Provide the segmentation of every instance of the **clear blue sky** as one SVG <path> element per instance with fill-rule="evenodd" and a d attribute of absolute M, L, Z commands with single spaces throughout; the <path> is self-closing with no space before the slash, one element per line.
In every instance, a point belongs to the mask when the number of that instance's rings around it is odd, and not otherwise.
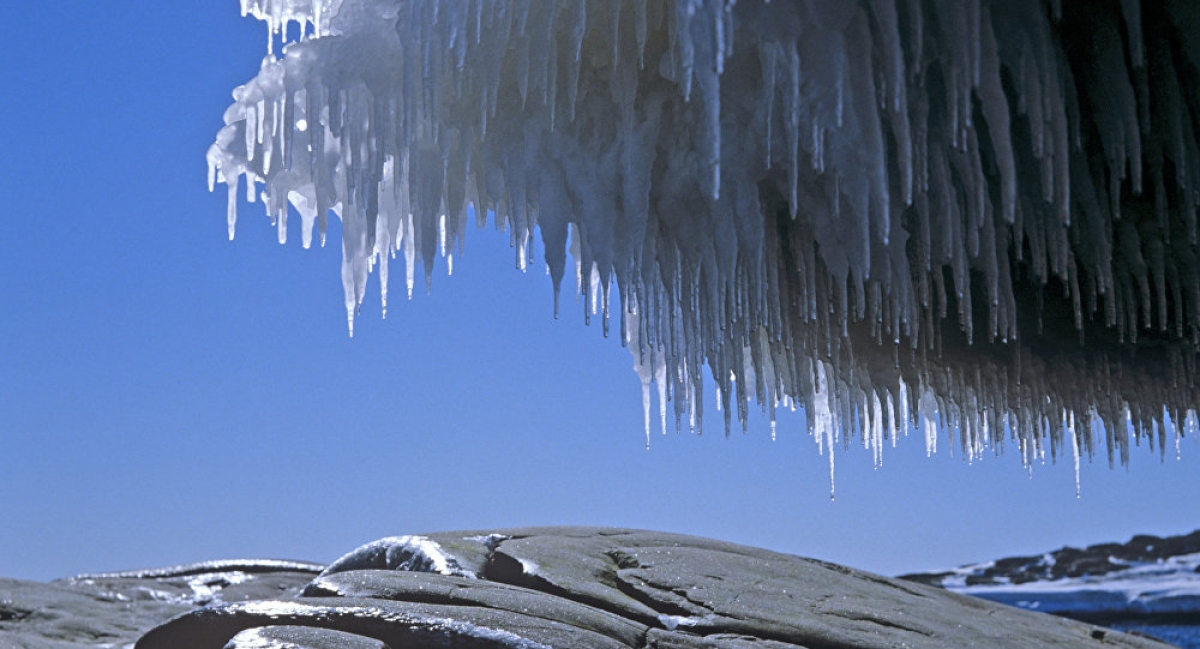
<path fill-rule="evenodd" d="M 1083 499 L 1076 500 L 1070 461 L 1025 473 L 1014 450 L 971 467 L 947 452 L 926 460 L 920 438 L 909 438 L 876 470 L 860 447 L 838 453 L 838 500 L 829 502 L 827 466 L 797 415 L 781 417 L 779 440 L 772 444 L 761 416 L 748 433 L 656 436 L 651 451 L 643 449 L 640 389 L 628 352 L 582 321 L 582 309 L 564 295 L 564 318 L 552 319 L 550 281 L 540 273 L 515 271 L 505 235 L 473 231 L 451 277 L 440 268 L 432 292 L 407 302 L 394 293 L 388 321 L 380 321 L 377 296 L 369 295 L 353 341 L 346 337 L 336 229 L 326 249 L 302 251 L 296 239 L 281 247 L 258 206 L 244 207 L 236 242 L 226 240 L 223 193 L 207 194 L 204 157 L 234 87 L 252 77 L 266 49 L 265 27 L 239 15 L 236 1 L 5 3 L 0 8 L 6 33 L 0 53 L 0 177 L 5 212 L 0 247 L 0 576 L 38 579 L 217 558 L 272 557 L 325 561 L 378 536 L 450 529 L 565 523 L 644 527 L 713 536 L 892 574 L 1149 533 L 1180 533 L 1200 527 L 1200 442 L 1184 439 L 1182 461 L 1138 448 L 1129 469 L 1108 470 L 1105 458 L 1083 468 Z"/>

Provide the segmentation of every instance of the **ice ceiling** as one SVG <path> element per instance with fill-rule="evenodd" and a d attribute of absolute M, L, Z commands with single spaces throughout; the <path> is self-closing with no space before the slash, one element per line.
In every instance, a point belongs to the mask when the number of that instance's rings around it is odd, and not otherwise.
<path fill-rule="evenodd" d="M 969 458 L 1015 443 L 1026 464 L 1063 453 L 1126 462 L 1132 443 L 1168 444 L 1197 429 L 1200 282 L 1196 217 L 1200 169 L 1200 6 L 1190 0 L 861 0 L 242 0 L 242 11 L 267 21 L 274 45 L 256 78 L 239 88 L 209 155 L 210 180 L 228 184 L 231 238 L 239 192 L 263 202 L 284 241 L 291 204 L 305 245 L 324 237 L 329 212 L 342 220 L 342 276 L 351 331 L 370 273 L 378 272 L 386 310 L 389 264 L 402 261 L 410 296 L 419 267 L 427 284 L 436 255 L 452 255 L 473 219 L 482 224 L 489 214 L 508 231 L 519 267 L 534 263 L 534 236 L 540 236 L 555 295 L 569 270 L 589 314 L 618 327 L 643 385 L 649 440 L 652 400 L 662 425 L 701 427 L 702 395 L 715 389 L 727 428 L 756 402 L 773 418 L 778 407 L 802 407 L 822 452 L 853 439 L 880 454 L 912 428 L 933 451 L 946 438 Z"/>

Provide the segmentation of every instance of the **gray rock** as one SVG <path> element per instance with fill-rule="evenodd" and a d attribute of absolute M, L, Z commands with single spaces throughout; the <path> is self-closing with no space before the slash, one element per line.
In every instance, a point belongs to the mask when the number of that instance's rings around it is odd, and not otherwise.
<path fill-rule="evenodd" d="M 265 571 L 221 581 L 216 575 L 237 573 L 235 567 L 210 565 L 197 571 L 115 573 L 48 585 L 23 582 L 0 593 L 0 646 L 75 649 L 82 646 L 124 647 L 135 633 L 157 624 L 137 641 L 136 649 L 404 649 L 408 647 L 611 649 L 787 649 L 1003 647 L 1144 648 L 1166 647 L 1158 641 L 983 601 L 920 584 L 886 578 L 819 561 L 697 537 L 636 530 L 568 527 L 452 532 L 385 539 L 351 551 L 314 579 L 312 563 L 302 571 Z M 112 591 L 129 597 L 97 600 L 98 593 Z M 159 593 L 137 600 L 130 596 L 135 592 Z M 84 621 L 83 628 L 71 628 L 71 618 Z M 10 627 L 26 631 L 9 636 Z"/>
<path fill-rule="evenodd" d="M 679 634 L 659 629 L 653 629 L 648 633 L 645 647 L 651 649 L 804 649 L 797 645 L 752 637 L 729 634 L 718 634 L 702 637 Z"/>
<path fill-rule="evenodd" d="M 272 561 L 220 561 L 142 571 L 82 575 L 49 583 L 0 579 L 0 649 L 68 649 L 131 646 L 146 630 L 204 604 L 298 595 L 302 588 L 324 566 L 309 563 Z"/>
<path fill-rule="evenodd" d="M 269 625 L 318 627 L 351 633 L 384 642 L 396 649 L 412 647 L 459 649 L 542 649 L 548 647 L 571 649 L 626 649 L 628 645 L 568 624 L 526 615 L 520 612 L 473 606 L 442 605 L 363 598 L 302 598 L 290 600 L 266 600 L 203 608 L 178 617 L 150 631 L 137 642 L 136 649 L 220 649 L 243 630 Z"/>
<path fill-rule="evenodd" d="M 361 547 L 335 562 L 297 598 L 211 607 L 185 614 L 147 633 L 137 649 L 218 649 L 243 630 L 264 625 L 296 625 L 338 630 L 388 643 L 392 647 L 657 647 L 663 649 L 733 649 L 934 647 L 1162 647 L 1159 642 L 995 604 L 904 581 L 890 579 L 818 561 L 701 538 L 654 532 L 600 528 L 523 528 L 395 537 Z"/>
<path fill-rule="evenodd" d="M 194 608 L 190 603 L 167 601 L 155 598 L 152 592 L 135 590 L 115 591 L 89 584 L 53 583 L 49 584 L 0 578 L 0 647 L 7 649 L 75 649 L 107 644 L 118 647 L 132 642 L 149 627 Z"/>
<path fill-rule="evenodd" d="M 730 634 L 810 647 L 962 647 L 966 646 L 1027 647 L 1034 637 L 1040 646 L 1094 646 L 1090 626 L 1065 624 L 1046 616 L 1028 616 L 1017 610 L 951 594 L 818 561 L 706 539 L 654 532 L 572 528 L 501 532 L 514 537 L 499 544 L 487 576 L 549 591 L 638 619 L 680 636 L 718 637 Z M 1120 638 L 1131 646 L 1152 646 L 1141 639 Z"/>
<path fill-rule="evenodd" d="M 560 597 L 548 597 L 545 593 L 502 583 L 409 572 L 394 572 L 370 570 L 341 573 L 319 577 L 303 592 L 307 596 L 322 596 L 367 597 L 387 600 L 463 606 L 478 606 L 505 611 L 512 611 L 542 619 L 560 622 L 609 637 L 627 646 L 636 646 L 647 631 L 647 626 L 606 611 Z"/>

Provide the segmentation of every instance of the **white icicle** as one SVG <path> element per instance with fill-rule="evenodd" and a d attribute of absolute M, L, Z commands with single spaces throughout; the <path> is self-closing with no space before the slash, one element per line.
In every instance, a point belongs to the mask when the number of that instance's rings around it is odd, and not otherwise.
<path fill-rule="evenodd" d="M 758 399 L 776 432 L 775 408 L 804 406 L 819 450 L 829 453 L 832 495 L 833 443 L 856 434 L 879 466 L 886 436 L 893 445 L 915 425 L 932 455 L 941 429 L 969 463 L 1015 439 L 1026 467 L 1071 443 L 1074 461 L 1104 444 L 1124 463 L 1135 443 L 1169 421 L 1175 435 L 1197 434 L 1195 357 L 1200 341 L 1200 293 L 1190 260 L 1200 255 L 1196 221 L 1200 184 L 1199 87 L 1191 71 L 1200 59 L 1196 22 L 1175 4 L 1144 11 L 1139 0 L 1088 10 L 1035 0 L 761 2 L 724 0 L 241 0 L 242 12 L 266 21 L 270 46 L 255 78 L 238 88 L 207 158 L 207 186 L 226 183 L 228 236 L 234 236 L 241 182 L 248 202 L 260 200 L 284 242 L 291 208 L 301 219 L 301 245 L 310 247 L 314 226 L 323 245 L 329 213 L 341 220 L 344 299 L 351 333 L 369 274 L 378 269 L 386 314 L 390 257 L 402 254 L 410 300 L 419 263 L 427 277 L 438 254 L 451 272 L 469 212 L 507 231 L 518 269 L 530 264 L 538 229 L 556 292 L 572 264 L 586 319 L 616 309 L 641 384 L 647 441 L 655 383 L 663 432 L 669 408 L 699 432 L 705 395 L 745 424 L 748 399 Z M 1147 327 L 1171 359 L 1147 368 L 1125 364 Z M 1124 346 L 1119 353 L 1092 346 L 1093 331 Z M 1049 362 L 1045 349 L 1062 350 L 1069 360 Z"/>

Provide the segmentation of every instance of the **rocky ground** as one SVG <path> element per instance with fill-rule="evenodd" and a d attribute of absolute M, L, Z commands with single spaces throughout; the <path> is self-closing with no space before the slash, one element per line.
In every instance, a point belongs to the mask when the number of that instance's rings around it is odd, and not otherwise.
<path fill-rule="evenodd" d="M 883 577 L 824 562 L 701 538 L 646 531 L 575 527 L 467 531 L 387 538 L 356 549 L 327 567 L 299 562 L 249 561 L 216 562 L 152 571 L 83 576 L 46 584 L 0 579 L 0 646 L 4 649 L 78 649 L 84 647 L 155 649 L 400 649 L 408 647 L 503 648 L 814 649 L 873 647 L 1166 647 L 1154 640 L 976 599 L 926 585 Z"/>
<path fill-rule="evenodd" d="M 1131 565 L 1164 562 L 1179 557 L 1200 554 L 1200 529 L 1186 535 L 1163 537 L 1148 535 L 1137 535 L 1125 543 L 1102 543 L 1081 548 L 1067 547 L 1041 554 L 1006 558 L 940 572 L 906 575 L 902 578 L 943 587 L 961 584 L 965 586 L 1012 585 L 1086 577 L 1100 577 L 1127 570 Z"/>
<path fill-rule="evenodd" d="M 325 567 L 318 564 L 281 561 L 216 561 L 154 570 L 86 575 L 44 583 L 0 578 L 0 649 L 77 649 L 81 647 L 130 647 L 143 632 L 178 615 L 212 604 L 294 596 Z"/>
<path fill-rule="evenodd" d="M 1067 547 L 1041 554 L 1006 558 L 939 572 L 907 575 L 902 578 L 1028 609 L 1124 629 L 1137 629 L 1171 641 L 1183 647 L 1200 649 L 1200 534 L 1199 530 L 1190 534 L 1165 537 L 1138 534 L 1125 543 L 1102 543 L 1081 548 Z"/>

